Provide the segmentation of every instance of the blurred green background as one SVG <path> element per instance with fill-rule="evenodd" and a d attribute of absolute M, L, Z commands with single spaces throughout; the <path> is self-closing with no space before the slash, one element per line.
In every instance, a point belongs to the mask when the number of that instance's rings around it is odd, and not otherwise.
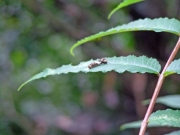
<path fill-rule="evenodd" d="M 75 49 L 75 56 L 70 55 L 69 51 L 71 46 L 78 40 L 101 31 L 141 18 L 147 18 L 167 17 L 180 19 L 180 2 L 177 0 L 170 1 L 166 0 L 151 0 L 133 5 L 123 9 L 115 13 L 110 20 L 107 19 L 108 13 L 121 1 L 115 0 L 19 0 L 0 0 L 0 135 L 133 135 L 138 133 L 138 129 L 120 131 L 119 126 L 124 123 L 137 120 L 142 119 L 145 113 L 146 107 L 141 105 L 141 101 L 151 97 L 157 78 L 156 76 L 133 74 L 126 73 L 122 75 L 112 72 L 106 74 L 100 73 L 91 73 L 66 74 L 53 76 L 43 79 L 31 82 L 18 92 L 17 89 L 20 85 L 34 75 L 40 72 L 46 68 L 56 68 L 71 63 L 74 65 L 86 60 L 104 57 L 121 56 L 125 56 L 130 54 L 141 55 L 145 55 L 157 58 L 163 64 L 169 55 L 178 38 L 167 33 L 139 32 L 125 33 L 114 35 L 93 41 Z M 173 76 L 165 82 L 161 95 L 180 93 L 178 81 L 180 80 L 179 76 Z M 149 129 L 149 134 L 153 133 L 153 129 Z M 161 108 L 165 108 L 165 106 L 158 106 L 157 109 Z M 160 129 L 159 132 L 164 132 L 164 129 Z"/>

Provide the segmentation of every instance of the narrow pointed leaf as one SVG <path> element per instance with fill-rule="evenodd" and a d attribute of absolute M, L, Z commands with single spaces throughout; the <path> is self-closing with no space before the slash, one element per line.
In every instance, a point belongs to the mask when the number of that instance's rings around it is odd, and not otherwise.
<path fill-rule="evenodd" d="M 136 121 L 132 122 L 121 125 L 120 130 L 123 130 L 131 128 L 140 128 L 142 121 Z M 148 122 L 148 127 L 159 127 L 163 125 L 158 124 L 160 123 L 154 122 L 150 122 L 149 124 Z"/>
<path fill-rule="evenodd" d="M 82 62 L 78 65 L 74 66 L 70 65 L 65 65 L 56 69 L 46 69 L 42 72 L 38 74 L 31 78 L 20 86 L 18 90 L 19 90 L 26 84 L 34 80 L 49 76 L 49 75 L 64 74 L 71 73 L 86 72 L 84 73 L 91 72 L 106 72 L 114 70 L 115 71 L 119 73 L 124 73 L 122 72 L 128 71 L 132 73 L 137 73 L 135 72 L 144 73 L 148 73 L 159 74 L 160 68 L 161 68 L 160 65 L 157 60 L 152 58 L 148 58 L 145 56 L 135 57 L 137 56 L 128 56 L 126 57 L 120 57 L 104 58 L 108 61 L 107 62 L 106 64 L 100 64 L 97 66 L 93 68 L 89 69 L 88 66 L 93 63 L 99 63 L 99 59 L 95 60 L 85 61 L 87 62 Z"/>
<path fill-rule="evenodd" d="M 147 121 L 152 122 L 156 122 L 164 126 L 176 127 L 180 127 L 180 110 L 176 110 L 166 109 L 168 110 L 162 110 L 156 111 L 156 112 L 151 114 L 149 120 Z"/>
<path fill-rule="evenodd" d="M 147 19 L 141 19 L 124 25 L 115 27 L 103 32 L 98 33 L 94 35 L 87 37 L 81 40 L 80 40 L 73 45 L 70 50 L 71 54 L 74 55 L 73 50 L 78 46 L 82 44 L 96 39 L 99 38 L 109 35 L 115 34 L 123 32 L 136 31 L 148 31 L 163 32 L 167 32 L 175 34 L 179 36 L 180 34 L 180 22 L 178 20 L 174 19 L 163 18 L 153 19 L 149 19 L 145 18 Z"/>
<path fill-rule="evenodd" d="M 180 130 L 179 131 L 175 131 L 164 135 L 180 135 Z"/>
<path fill-rule="evenodd" d="M 180 59 L 176 60 L 174 60 L 168 67 L 165 73 L 164 72 L 164 76 L 167 76 L 175 73 L 180 74 Z"/>
<path fill-rule="evenodd" d="M 122 2 L 116 7 L 112 10 L 108 16 L 108 18 L 109 20 L 111 16 L 118 10 L 122 8 L 130 5 L 133 4 L 144 1 L 145 0 L 125 0 Z"/>
<path fill-rule="evenodd" d="M 160 103 L 173 108 L 180 108 L 180 95 L 172 95 L 168 96 L 165 96 L 157 98 L 156 103 Z M 145 105 L 149 104 L 150 100 L 147 100 L 143 101 L 143 104 Z"/>

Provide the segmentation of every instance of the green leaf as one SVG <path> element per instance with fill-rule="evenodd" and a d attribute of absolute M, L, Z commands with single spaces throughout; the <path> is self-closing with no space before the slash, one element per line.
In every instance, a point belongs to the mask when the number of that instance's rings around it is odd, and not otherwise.
<path fill-rule="evenodd" d="M 164 126 L 179 127 L 180 127 L 180 110 L 176 110 L 166 109 L 168 110 L 162 110 L 156 111 L 156 112 L 151 114 L 149 120 L 147 121 L 152 122 L 156 122 Z"/>
<path fill-rule="evenodd" d="M 174 60 L 168 67 L 164 74 L 164 76 L 167 76 L 175 73 L 180 74 L 180 59 L 176 60 Z"/>
<path fill-rule="evenodd" d="M 111 16 L 118 10 L 122 8 L 130 5 L 133 4 L 144 1 L 145 0 L 125 0 L 122 2 L 116 7 L 112 10 L 108 16 L 108 18 L 109 20 Z"/>
<path fill-rule="evenodd" d="M 137 73 L 135 72 L 144 73 L 150 73 L 159 74 L 160 69 L 161 67 L 157 60 L 152 58 L 148 58 L 145 56 L 135 57 L 137 56 L 131 56 L 123 57 L 124 56 L 120 57 L 104 58 L 107 60 L 107 64 L 100 64 L 96 67 L 89 69 L 88 66 L 93 63 L 99 63 L 99 59 L 95 60 L 85 61 L 87 62 L 82 62 L 78 65 L 77 66 L 67 65 L 63 65 L 63 66 L 56 69 L 50 69 L 48 68 L 46 69 L 42 72 L 34 76 L 20 86 L 18 89 L 19 90 L 26 84 L 34 80 L 49 76 L 50 75 L 73 73 L 83 72 L 87 73 L 88 72 L 106 72 L 114 70 L 115 71 L 119 73 L 124 73 L 122 72 L 128 71 L 132 73 Z"/>
<path fill-rule="evenodd" d="M 132 122 L 121 125 L 120 129 L 123 130 L 131 128 L 140 128 L 142 121 L 134 121 L 136 122 Z M 148 123 L 148 127 L 158 127 L 163 125 L 158 124 L 160 123 L 154 122 L 150 122 L 152 123 Z"/>
<path fill-rule="evenodd" d="M 174 19 L 162 18 L 155 19 L 151 19 L 145 18 L 147 19 L 142 19 L 132 22 L 129 23 L 124 25 L 115 27 L 103 32 L 98 33 L 94 35 L 87 37 L 81 40 L 80 40 L 73 45 L 70 50 L 71 54 L 74 55 L 73 50 L 78 46 L 82 44 L 96 39 L 99 38 L 109 35 L 115 34 L 123 32 L 136 31 L 148 31 L 163 32 L 167 32 L 175 34 L 179 36 L 180 34 L 180 22 L 178 20 Z"/>
<path fill-rule="evenodd" d="M 180 130 L 179 131 L 175 131 L 164 135 L 180 135 Z"/>
<path fill-rule="evenodd" d="M 170 107 L 176 108 L 180 108 L 180 95 L 171 95 L 169 96 L 165 96 L 157 98 L 156 103 L 160 103 Z M 149 104 L 150 100 L 147 100 L 143 101 L 143 104 L 145 105 Z"/>
<path fill-rule="evenodd" d="M 155 112 L 151 114 L 149 119 L 148 122 L 148 127 L 160 127 L 165 126 L 176 127 L 180 127 L 180 110 L 174 110 L 168 109 L 166 110 L 162 110 Z M 122 130 L 130 128 L 139 128 L 141 125 L 142 121 L 134 121 L 136 122 L 132 122 L 124 124 L 119 128 Z"/>

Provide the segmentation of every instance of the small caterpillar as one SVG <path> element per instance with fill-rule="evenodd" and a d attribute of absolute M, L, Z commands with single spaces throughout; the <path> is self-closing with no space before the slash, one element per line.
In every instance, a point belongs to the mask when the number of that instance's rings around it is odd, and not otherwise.
<path fill-rule="evenodd" d="M 91 69 L 101 64 L 98 64 L 100 63 L 94 62 L 92 63 L 87 67 L 90 69 Z"/>
<path fill-rule="evenodd" d="M 100 58 L 102 59 L 99 59 L 100 64 L 107 64 L 107 60 L 104 58 Z"/>
<path fill-rule="evenodd" d="M 88 68 L 91 69 L 98 66 L 102 64 L 107 64 L 107 60 L 104 58 L 102 58 L 97 61 L 99 62 L 94 62 L 89 65 Z"/>

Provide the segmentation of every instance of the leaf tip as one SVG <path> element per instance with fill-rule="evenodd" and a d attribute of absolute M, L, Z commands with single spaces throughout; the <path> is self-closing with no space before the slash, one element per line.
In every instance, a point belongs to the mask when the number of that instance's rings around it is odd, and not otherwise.
<path fill-rule="evenodd" d="M 142 100 L 142 105 L 148 105 L 150 101 L 151 100 L 144 100 L 143 102 Z"/>
<path fill-rule="evenodd" d="M 70 50 L 70 54 L 73 56 L 75 56 L 73 50 L 74 50 L 73 46 Z"/>
<path fill-rule="evenodd" d="M 110 13 L 107 18 L 108 18 L 108 20 L 111 18 L 112 14 L 113 13 Z"/>
<path fill-rule="evenodd" d="M 29 82 L 31 81 L 29 80 L 27 81 L 22 84 L 21 84 L 17 90 L 18 91 L 20 91 L 24 85 L 25 85 Z"/>
<path fill-rule="evenodd" d="M 123 125 L 119 127 L 121 128 L 120 129 L 121 131 L 125 129 Z"/>
<path fill-rule="evenodd" d="M 19 90 L 25 85 L 23 84 L 17 89 L 17 91 L 21 91 Z"/>

